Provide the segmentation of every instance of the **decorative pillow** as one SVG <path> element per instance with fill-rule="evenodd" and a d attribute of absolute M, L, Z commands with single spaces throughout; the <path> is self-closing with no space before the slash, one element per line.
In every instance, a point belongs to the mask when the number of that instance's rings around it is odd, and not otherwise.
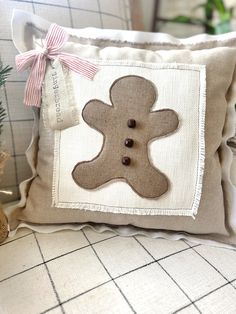
<path fill-rule="evenodd" d="M 215 243 L 236 247 L 236 188 L 232 181 L 236 170 L 232 151 L 226 142 L 234 136 L 236 88 L 235 66 L 236 62 L 236 33 L 214 36 L 202 35 L 183 40 L 160 34 L 89 29 L 77 30 L 65 29 L 70 38 L 62 44 L 60 40 L 66 36 L 63 29 L 53 24 L 47 30 L 38 18 L 33 24 L 22 23 L 16 14 L 13 23 L 13 35 L 20 52 L 29 51 L 17 57 L 18 69 L 31 64 L 32 68 L 27 85 L 25 101 L 30 105 L 39 105 L 41 91 L 40 78 L 44 77 L 40 114 L 35 111 L 35 122 L 32 141 L 27 154 L 34 176 L 21 185 L 22 198 L 20 204 L 7 210 L 11 230 L 26 225 L 36 230 L 53 231 L 65 227 L 78 229 L 89 224 L 99 231 L 110 228 L 124 235 L 144 233 L 154 237 L 159 236 L 188 239 L 193 241 Z M 27 38 L 27 43 L 20 38 Z"/>

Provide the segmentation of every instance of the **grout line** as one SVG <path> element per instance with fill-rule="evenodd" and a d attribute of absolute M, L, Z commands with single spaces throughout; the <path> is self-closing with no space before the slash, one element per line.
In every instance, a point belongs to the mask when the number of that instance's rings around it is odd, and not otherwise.
<path fill-rule="evenodd" d="M 33 12 L 35 15 L 35 11 L 34 0 L 31 0 L 30 2 L 32 5 Z"/>
<path fill-rule="evenodd" d="M 26 237 L 33 234 L 32 233 L 30 230 L 30 233 L 22 236 L 15 239 L 10 240 L 7 242 L 0 244 L 0 247 L 8 244 L 14 242 L 18 240 Z"/>
<path fill-rule="evenodd" d="M 156 263 L 156 261 L 154 260 L 150 262 L 141 266 L 135 268 L 122 274 L 117 276 L 113 278 L 115 280 L 123 277 L 129 274 L 141 269 L 149 266 Z"/>
<path fill-rule="evenodd" d="M 153 261 L 149 263 L 138 267 L 120 275 L 116 277 L 112 278 L 105 266 L 104 266 L 96 252 L 97 251 L 94 252 L 111 279 L 97 286 L 75 296 L 67 300 L 62 302 L 62 304 L 66 303 L 91 291 L 94 290 L 99 287 L 104 285 L 109 282 L 114 282 L 114 284 L 116 284 L 115 280 L 122 277 L 126 276 L 128 274 L 143 268 L 147 267 L 152 264 L 157 263 L 158 263 L 159 260 L 163 260 L 164 258 L 157 260 L 144 248 L 148 253 L 154 260 Z M 178 310 L 176 311 L 179 311 L 191 305 L 193 305 L 196 309 L 196 306 L 192 300 L 190 300 L 191 303 L 185 306 Z M 168 256 L 169 257 L 187 250 L 191 249 L 191 247 L 189 247 L 189 248 L 176 252 Z M 92 244 L 93 245 L 110 239 L 112 238 L 108 238 L 94 243 L 85 247 L 91 246 L 93 250 Z M 160 266 L 174 282 L 176 283 L 172 277 L 170 277 L 170 276 L 161 265 Z M 42 313 L 45 313 L 54 308 L 51 308 Z M 178 283 L 177 285 L 181 291 L 182 290 L 181 287 L 178 286 Z M 85 234 L 86 239 L 90 242 Z M 119 290 L 120 292 L 119 286 L 116 285 Z M 124 297 L 122 290 L 121 293 Z M 236 280 L 235 278 L 232 282 Z M 184 291 L 183 293 L 186 295 Z M 201 313 L 199 309 L 199 313 Z M 211 291 L 214 292 L 215 290 Z"/>
<path fill-rule="evenodd" d="M 43 265 L 44 264 L 43 262 L 38 264 L 37 264 L 29 268 L 28 268 L 25 270 L 19 272 L 10 276 L 0 280 L 0 284 L 3 282 L 8 280 L 17 276 L 25 273 L 33 269 Z"/>
<path fill-rule="evenodd" d="M 75 299 L 80 296 L 90 292 L 110 282 L 112 282 L 117 279 L 127 275 L 128 274 L 138 270 L 146 267 L 157 262 L 158 261 L 154 260 L 153 261 L 149 263 L 136 268 L 128 272 L 122 274 L 94 287 L 81 293 L 70 298 L 65 301 L 62 302 L 62 304 L 70 302 L 70 301 Z M 182 310 L 192 305 L 194 305 L 192 301 L 191 303 L 184 306 L 172 313 L 173 314 L 177 313 Z M 225 286 L 229 284 L 228 283 L 223 285 L 222 286 L 215 289 L 208 293 L 208 294 L 201 297 L 195 301 L 194 302 L 198 301 L 198 300 L 203 298 L 209 294 L 214 292 L 220 288 Z M 54 306 L 39 314 L 43 314 L 46 313 L 51 310 L 59 306 Z M 236 281 L 236 279 L 235 279 L 231 281 L 233 282 Z"/>
<path fill-rule="evenodd" d="M 69 10 L 70 23 L 72 28 L 74 28 L 73 18 L 72 14 L 72 10 L 70 4 L 70 0 L 67 0 L 67 2 Z"/>
<path fill-rule="evenodd" d="M 113 238 L 117 237 L 119 236 L 115 235 L 108 238 L 102 240 L 96 241 L 92 243 L 90 242 L 87 237 L 88 236 L 85 236 L 89 243 L 91 243 L 87 245 L 82 247 L 68 252 L 57 256 L 48 260 L 45 261 L 45 263 L 48 263 L 61 257 L 68 255 L 85 248 L 89 247 L 98 243 L 104 242 Z M 124 276 L 135 271 L 150 265 L 161 260 L 166 259 L 164 257 L 146 264 L 133 269 L 116 277 L 112 278 L 115 280 Z M 167 259 L 168 258 L 181 252 L 184 251 L 191 249 L 191 247 L 188 248 L 169 255 L 166 257 Z M 25 237 L 23 236 L 21 237 L 16 239 L 5 243 L 1 245 L 6 245 L 12 242 L 12 241 L 16 241 L 19 239 Z M 32 267 L 19 273 L 12 275 L 15 276 L 25 272 L 28 270 L 30 270 L 35 267 L 36 266 Z M 4 279 L 3 280 L 11 279 L 10 278 L 12 277 L 8 277 Z M 36 265 L 39 266 L 43 264 L 41 264 Z M 26 235 L 27 236 L 31 234 Z"/>
<path fill-rule="evenodd" d="M 97 289 L 98 288 L 110 282 L 112 282 L 112 279 L 111 279 L 109 280 L 108 280 L 98 285 L 83 292 L 70 298 L 66 300 L 61 303 L 62 305 L 71 301 L 85 294 Z M 46 310 L 45 311 L 40 313 L 40 314 L 44 314 L 60 306 L 57 306 L 59 305 L 52 307 Z"/>
<path fill-rule="evenodd" d="M 154 257 L 144 246 L 135 236 L 133 238 L 137 241 L 142 248 L 152 257 L 161 268 L 168 276 L 176 285 L 188 299 L 194 306 L 199 313 L 201 313 L 200 309 L 198 309 L 198 307 L 194 304 L 192 300 L 185 291 L 181 287 L 176 281 L 166 270 Z"/>
<path fill-rule="evenodd" d="M 152 262 L 150 262 L 148 263 L 135 268 L 131 270 L 120 275 L 113 278 L 115 280 L 124 276 L 138 270 L 148 266 L 150 266 L 150 265 L 163 260 L 166 258 L 168 258 L 174 255 L 178 255 L 177 254 L 182 252 L 185 251 L 189 250 L 192 248 L 188 248 L 184 249 L 180 251 L 173 253 L 167 256 L 156 260 L 155 258 Z M 96 244 L 95 242 L 94 244 Z"/>
<path fill-rule="evenodd" d="M 206 297 L 219 290 L 222 288 L 223 288 L 228 285 L 231 285 L 236 279 L 234 279 L 230 281 L 225 283 L 225 284 L 222 285 L 216 288 L 209 292 L 205 295 L 198 298 L 199 299 L 194 300 L 194 302 L 197 302 Z"/>
<path fill-rule="evenodd" d="M 231 285 L 235 290 L 236 288 L 235 286 L 234 288 L 234 284 L 233 286 L 228 279 L 211 263 L 203 256 L 196 250 L 194 249 L 196 248 L 192 248 L 195 253 L 197 254 L 206 262 L 214 269 L 215 269 L 215 271 L 219 274 L 230 284 L 231 284 Z"/>
<path fill-rule="evenodd" d="M 45 314 L 49 312 L 50 311 L 60 308 L 61 312 L 63 314 L 62 310 L 61 310 L 61 306 L 60 305 L 56 305 L 56 306 L 50 308 L 42 312 L 39 313 L 41 314 Z"/>
<path fill-rule="evenodd" d="M 100 19 L 101 28 L 104 28 L 103 22 L 101 9 L 100 2 L 101 1 L 97 0 L 98 10 L 99 15 Z"/>
<path fill-rule="evenodd" d="M 116 277 L 112 278 L 108 271 L 106 270 L 107 271 L 111 279 L 101 284 L 75 296 L 65 301 L 61 302 L 60 303 L 60 304 L 48 309 L 45 311 L 40 314 L 42 314 L 54 309 L 70 301 L 99 287 L 104 285 L 109 282 L 114 282 L 114 284 L 116 284 L 115 280 L 137 270 L 148 266 L 155 263 L 158 263 L 158 260 L 155 260 L 154 258 L 138 240 L 134 237 L 135 239 L 145 250 L 154 260 L 151 262 L 145 265 L 143 265 L 132 270 L 126 273 L 124 273 Z M 193 302 L 190 300 L 191 303 L 179 309 L 172 314 L 177 313 L 183 309 L 187 308 L 188 306 L 192 305 L 196 306 L 194 303 L 204 298 L 218 290 L 223 287 L 236 281 L 236 278 L 216 288 L 209 292 L 205 295 L 200 297 Z M 46 267 L 46 263 L 52 260 L 52 259 L 50 260 L 36 265 L 28 269 L 13 275 L 0 281 L 0 283 L 18 275 L 19 275 L 35 268 L 39 266 L 45 265 Z M 101 240 L 88 245 L 88 246 L 92 246 L 91 247 L 101 263 L 105 269 L 107 269 L 105 267 L 96 253 L 96 252 L 93 247 L 94 244 L 98 243 L 103 242 L 117 236 L 116 235 L 105 239 Z M 88 239 L 84 232 L 83 233 L 88 242 L 91 243 Z M 159 266 L 167 273 L 168 277 L 169 275 L 161 265 Z M 63 256 L 74 252 L 74 251 L 64 254 Z M 176 254 L 182 252 L 182 251 L 176 252 Z M 53 260 L 61 257 L 59 256 L 55 258 Z M 11 242 L 8 242 L 4 244 L 7 244 Z M 190 246 L 188 249 L 192 249 Z M 34 235 L 36 239 L 37 242 L 37 239 L 35 235 Z M 116 285 L 119 290 L 120 290 L 118 286 Z M 171 256 L 175 254 L 175 253 L 173 253 Z M 174 282 L 173 278 L 169 277 L 173 280 Z M 42 256 L 43 260 L 45 259 Z M 123 296 L 124 296 L 122 292 L 121 292 Z"/>
<path fill-rule="evenodd" d="M 33 5 L 36 4 L 43 5 L 53 7 L 57 7 L 61 8 L 68 9 L 68 6 L 58 4 L 46 3 L 44 1 L 44 3 L 37 1 L 32 0 L 34 1 L 32 3 Z M 71 7 L 71 9 L 80 11 L 84 12 L 99 13 L 99 11 L 88 9 L 79 8 L 75 7 Z M 111 13 L 101 11 L 101 14 L 113 17 L 114 18 L 121 20 L 125 20 L 125 19 L 121 17 Z M 19 0 L 10 0 L 8 1 L 15 2 L 19 2 Z M 21 2 L 30 3 L 32 2 L 27 1 L 21 0 Z"/>
<path fill-rule="evenodd" d="M 157 260 L 157 262 L 165 260 L 165 259 L 178 254 L 179 253 L 190 250 L 191 249 L 193 248 L 189 247 L 184 249 L 183 249 L 179 251 L 175 252 L 165 256 L 166 257 L 158 258 L 160 259 L 155 259 L 156 262 Z M 199 246 L 201 245 L 196 245 Z"/>
<path fill-rule="evenodd" d="M 45 261 L 40 245 L 36 236 L 35 231 L 33 234 L 39 250 L 40 252 L 41 258 L 42 256 L 43 263 L 47 272 L 48 276 L 52 286 L 54 293 L 59 304 L 61 308 L 63 314 L 65 314 L 64 308 L 62 307 L 60 298 L 55 286 L 55 284 L 50 273 L 47 263 Z"/>
<path fill-rule="evenodd" d="M 11 276 L 5 278 L 1 280 L 0 279 L 0 283 L 9 279 L 11 279 L 11 278 L 26 272 L 36 267 L 43 265 L 45 263 L 40 263 L 38 264 L 33 266 L 29 268 L 18 273 L 14 274 Z M 50 259 L 44 262 L 47 263 L 57 259 L 58 258 L 68 255 L 76 251 L 80 250 L 84 248 L 92 246 L 89 243 L 87 246 L 74 250 L 58 256 L 54 258 Z M 2 244 L 0 247 L 4 245 L 7 245 L 12 242 L 33 234 L 33 231 L 32 233 L 21 237 L 8 242 Z M 94 244 L 98 244 L 97 243 L 103 242 L 112 238 L 117 237 L 117 235 L 110 237 L 106 239 L 100 240 L 96 242 L 92 243 Z"/>
<path fill-rule="evenodd" d="M 8 83 L 26 83 L 26 80 L 7 80 L 6 84 L 7 83 L 6 85 L 8 85 Z"/>
<path fill-rule="evenodd" d="M 16 122 L 25 122 L 34 121 L 34 119 L 29 118 L 31 119 L 27 119 L 15 120 L 11 119 L 7 120 L 7 119 L 3 121 L 3 123 Z"/>
<path fill-rule="evenodd" d="M 133 307 L 130 303 L 125 295 L 121 289 L 112 277 L 110 273 L 98 255 L 96 251 L 86 235 L 82 229 L 82 231 L 83 233 L 88 242 L 89 242 L 94 253 L 105 270 L 121 294 L 128 305 L 132 311 L 133 313 L 137 313 L 136 312 Z"/>
<path fill-rule="evenodd" d="M 189 246 L 189 248 L 179 251 L 158 260 L 155 260 L 155 259 L 139 241 L 134 237 L 135 239 L 145 250 L 154 260 L 153 261 L 149 263 L 136 268 L 128 272 L 122 274 L 114 278 L 113 279 L 107 270 L 106 270 L 110 276 L 111 280 L 108 281 L 91 289 L 69 299 L 63 302 L 60 303 L 63 304 L 73 299 L 93 290 L 100 286 L 112 281 L 116 284 L 115 280 L 128 274 L 150 265 L 166 258 L 168 258 L 172 256 L 187 250 L 191 249 L 193 248 Z M 36 265 L 18 273 L 4 279 L 0 281 L 0 283 L 18 275 L 19 275 L 35 268 L 39 266 L 45 265 L 45 264 L 62 256 L 73 253 L 75 250 L 74 251 L 68 252 L 67 253 L 47 261 Z M 221 288 L 236 281 L 236 278 L 216 288 L 206 294 L 206 295 L 202 296 L 193 302 L 196 302 L 216 291 Z M 93 245 L 98 243 L 103 242 L 112 238 L 117 237 L 117 235 L 110 237 L 109 238 L 97 241 L 92 244 L 88 239 L 86 235 L 85 235 L 83 231 L 84 236 L 90 244 L 86 247 L 91 246 L 93 248 Z M 196 308 L 196 305 L 190 300 L 191 303 L 176 311 L 176 313 L 181 310 L 193 304 Z M 7 245 L 7 244 L 27 236 L 31 235 L 33 233 L 26 235 L 6 243 L 3 245 Z M 159 266 L 166 272 L 168 276 L 170 276 L 161 265 Z M 55 306 L 55 307 L 48 309 L 45 313 L 51 309 L 58 307 L 59 305 Z M 96 253 L 97 252 L 93 249 L 95 252 L 96 256 L 100 259 Z M 85 248 L 85 247 L 81 247 L 83 248 L 76 249 L 79 250 Z M 106 269 L 102 262 L 100 261 L 102 264 L 105 269 Z M 170 277 L 173 281 L 174 281 L 172 277 Z"/>
<path fill-rule="evenodd" d="M 13 129 L 13 125 L 11 120 L 9 121 L 10 131 L 10 135 L 12 142 L 12 147 L 13 155 L 15 155 L 16 154 L 15 141 Z M 9 118 L 10 120 L 10 114 L 8 98 L 7 92 L 5 84 L 4 83 L 3 87 L 6 103 L 6 109 L 7 115 Z M 18 178 L 17 167 L 16 159 L 14 158 L 13 158 L 14 163 L 15 177 L 15 182 L 19 183 L 18 182 Z M 19 197 L 19 189 L 17 192 L 17 196 Z M 0 60 L 0 66 L 2 63 L 1 58 Z"/>
<path fill-rule="evenodd" d="M 155 259 L 153 261 L 143 265 L 135 268 L 130 271 L 129 271 L 118 276 L 113 278 L 115 280 L 124 276 L 128 274 L 143 268 L 151 265 L 157 262 L 164 260 L 166 258 L 168 258 L 172 256 L 182 252 L 185 251 L 189 250 L 192 248 L 187 248 L 182 250 L 171 254 L 166 257 L 160 258 L 161 259 L 156 259 L 153 257 L 151 258 Z"/>
<path fill-rule="evenodd" d="M 205 295 L 200 297 L 193 302 L 197 302 L 208 296 L 217 291 L 221 289 L 222 288 L 226 287 L 227 285 L 231 285 L 236 279 L 234 279 L 216 288 L 209 292 Z"/>
<path fill-rule="evenodd" d="M 189 307 L 193 305 L 193 303 L 189 303 L 191 304 L 188 304 L 176 310 L 172 313 L 170 314 L 176 314 L 183 310 L 188 308 Z"/>
<path fill-rule="evenodd" d="M 183 242 L 191 248 L 198 246 L 201 246 L 205 244 L 198 244 L 200 243 L 196 244 L 198 243 L 191 242 L 192 244 L 192 246 L 188 240 L 182 239 Z"/>
<path fill-rule="evenodd" d="M 85 248 L 87 248 L 91 246 L 90 242 L 89 244 L 79 248 L 73 250 L 57 256 L 55 257 L 45 261 L 47 263 L 51 262 L 52 261 L 57 259 L 58 258 L 71 254 Z M 95 244 L 103 242 L 109 239 L 111 239 L 115 237 L 117 237 L 117 235 L 113 236 L 112 236 L 106 239 L 100 240 L 92 244 Z"/>

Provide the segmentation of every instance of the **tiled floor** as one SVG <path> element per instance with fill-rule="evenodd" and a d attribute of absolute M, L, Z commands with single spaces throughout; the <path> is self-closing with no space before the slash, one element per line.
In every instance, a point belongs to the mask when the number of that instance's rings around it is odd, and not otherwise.
<path fill-rule="evenodd" d="M 14 238 L 9 239 L 0 248 L 0 314 L 7 314 L 21 313 L 26 314 L 44 313 L 57 314 L 66 313 L 85 314 L 96 313 L 101 314 L 124 313 L 175 313 L 188 314 L 203 313 L 236 314 L 236 251 L 191 244 L 181 241 L 172 241 L 161 239 L 151 239 L 140 236 L 127 238 L 117 236 L 110 232 L 99 234 L 87 228 L 82 231 L 64 231 L 51 234 L 38 234 L 26 229 L 21 229 Z"/>

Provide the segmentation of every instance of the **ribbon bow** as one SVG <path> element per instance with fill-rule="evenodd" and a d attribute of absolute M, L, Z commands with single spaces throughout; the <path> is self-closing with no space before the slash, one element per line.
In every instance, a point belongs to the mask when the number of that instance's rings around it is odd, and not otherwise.
<path fill-rule="evenodd" d="M 16 63 L 17 71 L 26 70 L 29 66 L 31 69 L 28 80 L 27 80 L 25 89 L 24 102 L 27 106 L 33 106 L 40 107 L 41 99 L 41 91 L 46 69 L 47 59 L 52 60 L 58 59 L 64 66 L 79 74 L 84 76 L 92 80 L 99 68 L 94 64 L 80 58 L 78 56 L 67 53 L 61 52 L 60 50 L 67 41 L 69 36 L 64 29 L 56 24 L 51 24 L 51 25 L 45 39 L 45 42 L 41 50 L 31 50 L 16 56 Z"/>

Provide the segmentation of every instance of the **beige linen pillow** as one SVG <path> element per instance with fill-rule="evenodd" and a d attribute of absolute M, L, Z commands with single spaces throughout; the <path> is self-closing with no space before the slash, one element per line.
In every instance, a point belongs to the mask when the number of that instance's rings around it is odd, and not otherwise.
<path fill-rule="evenodd" d="M 235 171 L 232 152 L 226 142 L 234 135 L 235 116 L 234 105 L 236 98 L 235 70 L 236 56 L 236 33 L 214 37 L 204 35 L 182 40 L 162 34 L 99 30 L 67 30 L 71 35 L 63 50 L 90 61 L 100 68 L 92 81 L 72 72 L 64 71 L 61 77 L 56 64 L 48 64 L 45 77 L 40 115 L 35 111 L 35 122 L 32 141 L 27 153 L 34 177 L 21 185 L 22 200 L 18 205 L 8 210 L 10 230 L 26 225 L 36 230 L 53 231 L 64 227 L 78 229 L 88 224 L 99 231 L 110 228 L 124 235 L 142 233 L 154 237 L 162 236 L 174 238 L 184 238 L 201 242 L 216 242 L 236 247 L 236 189 L 232 182 Z M 51 109 L 54 103 L 52 75 L 59 75 L 59 86 L 65 81 L 65 87 L 73 97 L 78 115 L 78 124 L 60 130 L 51 128 Z M 21 52 L 34 48 L 47 31 L 41 20 L 36 20 L 35 25 L 24 23 L 21 28 L 23 36 L 30 28 L 32 36 L 26 36 L 28 45 L 15 36 L 15 41 Z M 130 148 L 123 142 L 128 139 L 133 141 Z M 68 100 L 61 92 L 62 103 Z"/>

